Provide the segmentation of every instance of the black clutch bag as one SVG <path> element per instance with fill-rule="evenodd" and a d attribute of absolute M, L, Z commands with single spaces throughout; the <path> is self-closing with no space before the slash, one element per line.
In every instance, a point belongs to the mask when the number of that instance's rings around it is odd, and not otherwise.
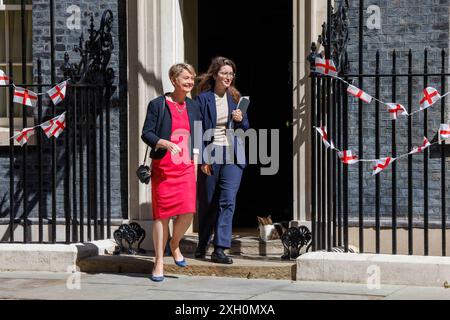
<path fill-rule="evenodd" d="M 146 164 L 146 163 L 148 152 L 149 147 L 147 147 L 144 160 L 144 163 L 138 167 L 136 173 L 141 183 L 149 185 L 151 178 L 151 167 Z"/>

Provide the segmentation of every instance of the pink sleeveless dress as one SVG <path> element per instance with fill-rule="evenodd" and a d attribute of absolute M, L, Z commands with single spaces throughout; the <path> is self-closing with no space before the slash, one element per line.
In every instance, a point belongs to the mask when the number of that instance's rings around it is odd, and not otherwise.
<path fill-rule="evenodd" d="M 172 131 L 171 142 L 176 144 L 181 148 L 182 152 L 174 157 L 169 151 L 162 160 L 153 160 L 152 165 L 152 202 L 153 216 L 154 220 L 163 219 L 167 219 L 176 216 L 196 212 L 196 183 L 194 162 L 190 159 L 189 144 L 190 126 L 188 114 L 186 107 L 186 102 L 182 105 L 177 107 L 174 102 L 166 100 L 172 114 Z M 178 109 L 182 110 L 181 114 Z"/>

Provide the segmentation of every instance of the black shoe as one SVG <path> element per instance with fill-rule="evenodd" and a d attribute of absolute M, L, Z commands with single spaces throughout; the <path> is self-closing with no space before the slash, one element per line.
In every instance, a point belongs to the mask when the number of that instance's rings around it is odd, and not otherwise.
<path fill-rule="evenodd" d="M 206 249 L 197 248 L 194 255 L 196 259 L 205 259 L 206 257 Z"/>
<path fill-rule="evenodd" d="M 232 258 L 226 255 L 225 254 L 222 250 L 218 251 L 214 251 L 211 256 L 211 261 L 215 263 L 226 264 L 233 264 L 233 262 Z"/>

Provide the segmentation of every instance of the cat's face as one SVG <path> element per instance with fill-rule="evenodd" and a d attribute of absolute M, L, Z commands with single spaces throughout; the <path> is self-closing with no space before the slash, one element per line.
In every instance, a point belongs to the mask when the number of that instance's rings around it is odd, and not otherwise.
<path fill-rule="evenodd" d="M 265 225 L 272 225 L 273 223 L 272 218 L 271 220 L 271 216 L 267 216 L 269 217 L 257 217 L 259 224 L 264 226 Z"/>

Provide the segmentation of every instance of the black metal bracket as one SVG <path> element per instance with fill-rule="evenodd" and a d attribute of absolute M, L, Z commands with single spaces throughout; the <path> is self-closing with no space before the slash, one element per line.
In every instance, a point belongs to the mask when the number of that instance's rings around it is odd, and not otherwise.
<path fill-rule="evenodd" d="M 123 252 L 132 255 L 141 254 L 145 254 L 147 251 L 141 248 L 140 247 L 145 238 L 146 234 L 145 230 L 137 223 L 132 223 L 128 225 L 126 224 L 119 227 L 119 229 L 114 232 L 114 238 L 117 243 L 119 247 L 114 253 L 114 255 L 119 255 Z M 133 249 L 133 244 L 139 241 L 137 249 Z M 128 243 L 128 249 L 125 249 L 124 245 L 124 241 Z"/>
<path fill-rule="evenodd" d="M 328 27 L 327 23 L 322 23 L 322 33 L 318 36 L 317 45 L 314 41 L 311 47 L 311 51 L 308 59 L 310 63 L 310 69 L 313 74 L 315 71 L 315 58 L 318 56 L 323 57 L 322 53 L 318 51 L 321 45 L 327 51 L 328 47 L 331 54 L 331 58 L 334 62 L 340 74 L 346 74 L 349 70 L 349 62 L 348 58 L 347 47 L 349 40 L 349 22 L 348 18 L 349 4 L 348 0 L 341 0 L 336 10 L 332 12 L 330 26 L 331 24 L 331 39 L 328 39 L 327 32 Z"/>
<path fill-rule="evenodd" d="M 64 74 L 64 77 L 72 79 L 76 84 L 86 84 L 109 85 L 113 82 L 115 75 L 114 70 L 108 67 L 114 47 L 111 31 L 113 26 L 114 17 L 111 10 L 106 10 L 103 14 L 99 30 L 95 30 L 94 20 L 94 16 L 91 14 L 91 23 L 88 31 L 89 35 L 89 39 L 84 42 L 84 34 L 80 35 L 79 46 L 75 47 L 74 51 L 79 53 L 81 61 L 77 64 L 69 62 L 69 54 L 65 52 L 65 63 L 61 66 L 61 70 Z"/>
<path fill-rule="evenodd" d="M 284 255 L 282 256 L 282 260 L 287 260 L 296 259 L 300 256 L 300 252 L 303 247 L 307 246 L 306 253 L 311 248 L 312 234 L 309 229 L 305 226 L 298 227 L 291 227 L 282 235 L 281 240 L 283 244 L 284 248 Z"/>
<path fill-rule="evenodd" d="M 450 156 L 450 144 L 434 144 L 429 148 L 430 150 L 429 155 L 430 159 L 437 159 L 442 158 L 442 150 L 444 154 L 444 158 L 449 158 Z M 438 142 L 439 136 L 438 132 L 430 142 L 434 143 Z"/>

